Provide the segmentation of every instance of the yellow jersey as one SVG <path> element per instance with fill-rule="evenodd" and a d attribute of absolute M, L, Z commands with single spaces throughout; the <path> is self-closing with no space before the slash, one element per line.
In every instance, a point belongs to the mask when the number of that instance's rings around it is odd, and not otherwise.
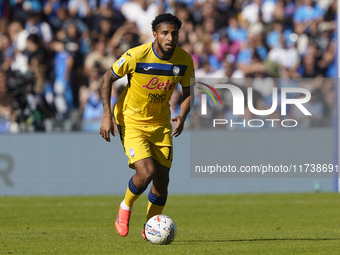
<path fill-rule="evenodd" d="M 172 55 L 169 59 L 162 59 L 157 53 L 154 48 L 153 43 L 148 43 L 131 49 L 126 52 L 112 65 L 111 70 L 113 74 L 118 78 L 128 75 L 128 83 L 118 100 L 114 112 L 116 120 L 119 125 L 123 125 L 127 123 L 138 125 L 162 125 L 170 122 L 170 107 L 169 102 L 172 93 L 179 82 L 183 88 L 188 88 L 194 84 L 194 70 L 192 57 L 185 51 L 179 47 L 176 47 Z"/>

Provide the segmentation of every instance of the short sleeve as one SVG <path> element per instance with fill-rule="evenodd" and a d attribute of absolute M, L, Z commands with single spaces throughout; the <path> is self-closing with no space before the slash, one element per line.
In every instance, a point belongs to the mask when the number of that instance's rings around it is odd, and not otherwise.
<path fill-rule="evenodd" d="M 195 84 L 195 78 L 193 61 L 190 55 L 190 60 L 187 62 L 189 62 L 188 67 L 186 70 L 182 79 L 180 82 L 183 88 L 188 88 L 193 85 Z"/>
<path fill-rule="evenodd" d="M 126 52 L 112 65 L 111 69 L 112 73 L 118 78 L 121 78 L 127 74 L 130 74 L 134 72 L 136 65 L 136 60 L 134 55 L 132 51 L 131 50 Z"/>

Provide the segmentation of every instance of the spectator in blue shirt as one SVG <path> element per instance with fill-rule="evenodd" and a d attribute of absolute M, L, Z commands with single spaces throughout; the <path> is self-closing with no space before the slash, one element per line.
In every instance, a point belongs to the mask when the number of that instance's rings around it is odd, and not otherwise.
<path fill-rule="evenodd" d="M 247 41 L 247 31 L 244 29 L 239 27 L 237 19 L 235 16 L 233 16 L 229 18 L 229 25 L 227 28 L 227 33 L 229 38 L 232 42 L 237 41 L 244 43 Z"/>
<path fill-rule="evenodd" d="M 319 6 L 315 5 L 313 5 L 313 1 L 311 0 L 304 0 L 304 4 L 297 8 L 293 17 L 293 19 L 295 26 L 295 32 L 299 34 L 303 33 L 306 29 L 307 31 L 311 21 L 315 21 L 319 22 L 323 18 L 324 12 Z"/>

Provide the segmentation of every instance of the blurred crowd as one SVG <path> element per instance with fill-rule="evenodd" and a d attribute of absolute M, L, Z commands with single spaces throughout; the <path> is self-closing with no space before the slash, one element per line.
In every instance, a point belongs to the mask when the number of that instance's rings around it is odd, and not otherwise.
<path fill-rule="evenodd" d="M 244 90 L 250 86 L 254 89 L 254 108 L 259 109 L 268 109 L 271 105 L 272 88 L 293 87 L 305 87 L 311 91 L 313 97 L 308 106 L 314 117 L 306 119 L 298 111 L 290 110 L 288 115 L 302 121 L 303 126 L 331 126 L 334 104 L 334 79 L 336 75 L 336 26 L 337 0 L 158 0 L 154 1 L 138 0 L 0 0 L 0 133 L 8 132 L 12 133 L 40 131 L 98 131 L 102 117 L 102 107 L 100 97 L 100 81 L 104 72 L 128 49 L 152 41 L 151 21 L 160 13 L 169 12 L 175 14 L 183 23 L 179 36 L 178 45 L 190 53 L 193 57 L 197 78 L 212 78 L 235 84 Z M 200 118 L 200 91 L 196 90 L 196 102 L 188 123 L 195 129 L 204 128 L 204 119 Z M 181 89 L 179 85 L 171 99 L 171 115 L 178 115 L 181 99 Z M 215 116 L 226 119 L 231 113 L 231 104 L 226 103 L 222 108 L 212 108 L 210 117 Z M 127 81 L 125 77 L 114 83 L 111 103 L 113 107 Z M 228 101 L 228 94 L 223 92 L 222 99 Z M 249 113 L 246 118 L 255 118 Z M 301 78 L 307 78 L 306 82 L 301 82 Z"/>

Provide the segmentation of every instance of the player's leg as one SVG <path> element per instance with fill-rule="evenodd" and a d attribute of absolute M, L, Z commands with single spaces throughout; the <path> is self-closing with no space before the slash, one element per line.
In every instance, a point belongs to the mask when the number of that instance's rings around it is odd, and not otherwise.
<path fill-rule="evenodd" d="M 129 159 L 129 165 L 137 171 L 129 180 L 124 199 L 121 203 L 115 224 L 118 233 L 123 236 L 127 236 L 129 229 L 129 222 L 133 205 L 136 200 L 144 191 L 152 179 L 153 174 L 155 171 L 155 167 L 151 155 L 152 155 L 149 146 L 149 142 L 144 137 L 148 135 L 141 132 L 138 128 L 132 127 L 121 126 L 117 125 L 125 153 Z"/>
<path fill-rule="evenodd" d="M 136 172 L 129 181 L 125 196 L 123 200 L 120 205 L 119 210 L 115 224 L 118 233 L 122 236 L 127 236 L 129 229 L 129 222 L 132 208 L 133 204 L 137 199 L 144 191 L 153 178 L 155 171 L 155 167 L 153 159 L 149 157 L 149 158 L 142 159 L 135 162 L 134 161 L 134 165 Z"/>
<path fill-rule="evenodd" d="M 168 191 L 169 178 L 169 174 L 170 168 L 164 166 L 159 163 L 155 160 L 154 162 L 156 169 L 156 171 L 153 177 L 153 183 L 148 196 L 147 219 L 148 220 L 152 217 L 159 214 L 162 214 L 163 209 L 166 203 Z"/>
<path fill-rule="evenodd" d="M 144 192 L 148 185 L 151 181 L 152 180 L 155 169 L 154 163 L 152 158 L 146 158 L 138 161 L 134 163 L 134 166 L 136 171 L 135 175 L 133 175 L 129 181 L 127 189 L 124 200 L 125 206 L 124 205 L 122 206 L 127 207 L 131 208 L 133 204 L 140 195 Z"/>
<path fill-rule="evenodd" d="M 154 159 L 155 168 L 156 166 L 156 171 L 153 177 L 153 183 L 148 196 L 147 218 L 146 222 L 147 221 L 152 217 L 156 215 L 162 214 L 163 209 L 165 206 L 167 198 L 168 190 L 169 178 L 169 174 L 170 168 L 167 167 L 162 165 Z M 142 235 L 144 239 L 146 239 L 145 230 L 143 227 Z"/>
<path fill-rule="evenodd" d="M 167 199 L 169 179 L 169 172 L 172 164 L 173 154 L 173 149 L 171 133 L 171 128 L 170 124 L 165 126 L 158 127 L 154 133 L 151 139 L 150 149 L 152 153 L 153 158 L 156 171 L 153 177 L 153 184 L 150 191 L 148 198 L 147 216 L 147 220 L 148 220 L 155 215 L 161 214 L 165 205 Z"/>
<path fill-rule="evenodd" d="M 147 220 L 148 220 L 155 215 L 162 214 L 163 209 L 166 203 L 168 191 L 169 177 L 169 172 L 172 164 L 173 154 L 173 149 L 171 132 L 171 127 L 170 123 L 167 125 L 158 127 L 153 134 L 150 140 L 150 148 L 154 162 L 156 171 L 153 177 L 153 182 L 148 198 L 147 216 Z M 142 235 L 144 239 L 146 239 L 145 228 L 143 228 Z"/>

